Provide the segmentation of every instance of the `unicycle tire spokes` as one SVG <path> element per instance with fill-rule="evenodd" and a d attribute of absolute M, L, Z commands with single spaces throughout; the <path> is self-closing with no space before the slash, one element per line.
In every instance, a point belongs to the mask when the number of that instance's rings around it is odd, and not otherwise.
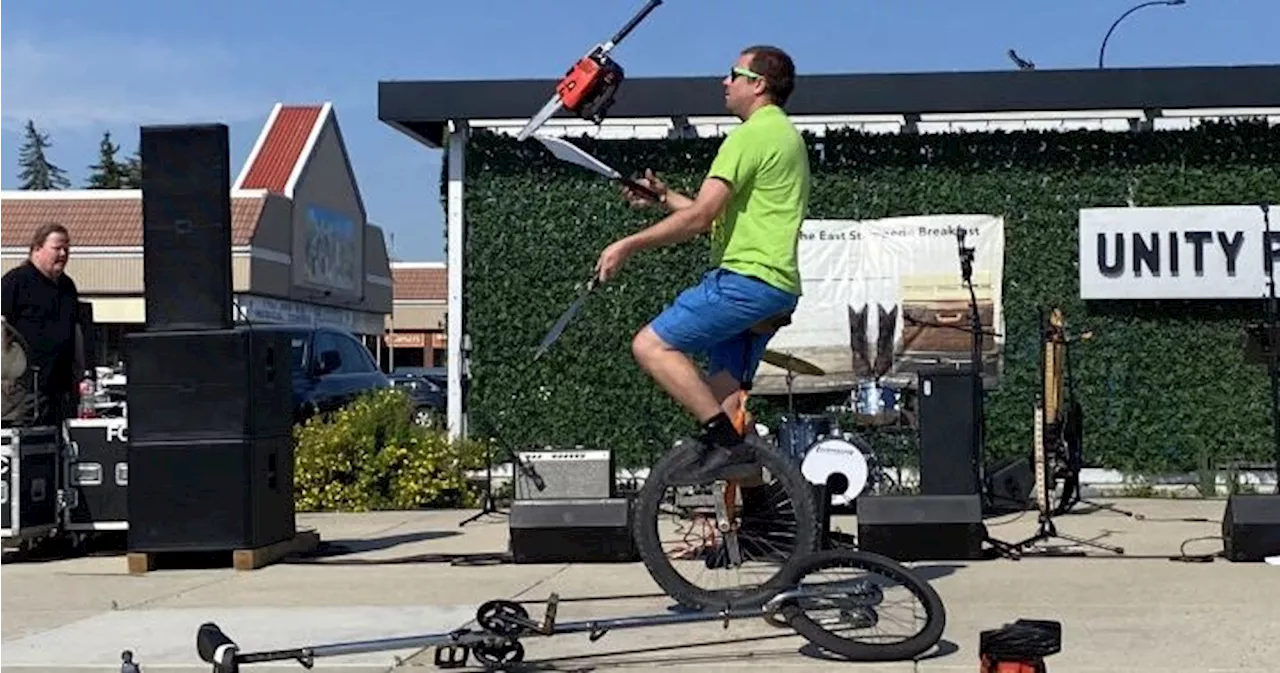
<path fill-rule="evenodd" d="M 796 465 L 762 443 L 753 443 L 763 483 L 716 482 L 699 487 L 672 486 L 674 474 L 692 461 L 696 448 L 681 444 L 665 455 L 652 469 L 636 499 L 633 530 L 638 552 L 651 576 L 663 591 L 684 606 L 694 609 L 734 609 L 760 607 L 785 587 L 793 575 L 787 566 L 817 549 L 820 540 L 814 493 Z M 685 575 L 697 575 L 693 581 Z"/>
<path fill-rule="evenodd" d="M 946 623 L 946 612 L 941 598 L 929 583 L 898 562 L 874 553 L 849 549 L 834 549 L 806 555 L 790 567 L 794 589 L 776 596 L 777 611 L 794 631 L 819 648 L 853 661 L 901 661 L 915 658 L 932 648 L 941 639 Z"/>

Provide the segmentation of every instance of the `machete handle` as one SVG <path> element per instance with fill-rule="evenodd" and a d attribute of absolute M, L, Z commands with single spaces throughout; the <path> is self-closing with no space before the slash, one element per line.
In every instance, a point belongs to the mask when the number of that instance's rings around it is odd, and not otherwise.
<path fill-rule="evenodd" d="M 641 184 L 629 178 L 620 178 L 619 180 L 624 186 L 641 193 L 658 203 L 663 202 L 663 197 L 652 189 Z"/>

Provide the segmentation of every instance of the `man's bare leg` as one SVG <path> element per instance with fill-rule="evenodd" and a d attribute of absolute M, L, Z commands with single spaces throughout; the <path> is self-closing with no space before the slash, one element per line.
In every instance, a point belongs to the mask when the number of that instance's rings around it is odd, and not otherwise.
<path fill-rule="evenodd" d="M 706 423 L 721 412 L 721 405 L 708 383 L 694 363 L 688 356 L 664 342 L 647 324 L 635 336 L 632 343 L 632 353 L 637 362 L 664 390 L 702 423 Z"/>
<path fill-rule="evenodd" d="M 742 443 L 743 437 L 734 426 L 730 415 L 725 413 L 706 379 L 688 356 L 663 341 L 649 325 L 638 332 L 633 341 L 633 355 L 642 368 L 674 399 L 699 420 L 701 428 L 697 440 L 703 449 L 689 471 L 674 479 L 681 480 L 689 479 L 689 484 L 706 484 L 708 480 L 738 478 L 730 475 L 747 474 L 759 469 L 754 462 L 754 456 Z"/>

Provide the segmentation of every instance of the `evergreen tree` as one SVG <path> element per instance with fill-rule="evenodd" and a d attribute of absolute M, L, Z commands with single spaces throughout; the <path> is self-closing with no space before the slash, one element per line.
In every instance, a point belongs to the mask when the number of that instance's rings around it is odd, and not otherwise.
<path fill-rule="evenodd" d="M 20 190 L 49 190 L 66 189 L 72 186 L 64 170 L 49 161 L 45 151 L 53 146 L 47 134 L 39 132 L 31 119 L 25 125 L 25 138 L 20 148 L 19 167 Z"/>
<path fill-rule="evenodd" d="M 141 160 L 139 150 L 135 150 L 133 154 L 127 158 L 123 165 L 122 189 L 141 189 Z"/>
<path fill-rule="evenodd" d="M 87 182 L 87 189 L 126 189 L 127 165 L 118 161 L 116 155 L 119 150 L 119 146 L 112 143 L 110 131 L 104 133 L 103 137 L 100 143 L 100 155 L 98 163 L 90 166 L 91 172 Z"/>

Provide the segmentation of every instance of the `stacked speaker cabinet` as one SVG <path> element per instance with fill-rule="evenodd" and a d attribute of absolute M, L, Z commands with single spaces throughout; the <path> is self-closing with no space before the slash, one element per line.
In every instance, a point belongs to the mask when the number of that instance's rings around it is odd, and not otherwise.
<path fill-rule="evenodd" d="M 143 127 L 141 137 L 145 284 L 147 329 L 127 337 L 129 450 L 129 546 L 132 551 L 220 551 L 261 547 L 294 537 L 291 341 L 285 332 L 234 326 L 232 319 L 230 264 L 230 186 L 225 125 L 181 127 Z"/>
<path fill-rule="evenodd" d="M 917 422 L 919 437 L 920 493 L 924 495 L 977 495 L 981 493 L 980 447 L 975 442 L 975 424 L 981 421 L 975 415 L 977 401 L 970 372 L 961 370 L 953 371 L 923 372 L 919 374 Z"/>
<path fill-rule="evenodd" d="M 232 327 L 231 223 L 229 137 L 225 124 L 187 126 L 150 126 L 141 128 L 140 149 L 142 171 L 145 319 L 148 330 L 223 329 Z"/>

